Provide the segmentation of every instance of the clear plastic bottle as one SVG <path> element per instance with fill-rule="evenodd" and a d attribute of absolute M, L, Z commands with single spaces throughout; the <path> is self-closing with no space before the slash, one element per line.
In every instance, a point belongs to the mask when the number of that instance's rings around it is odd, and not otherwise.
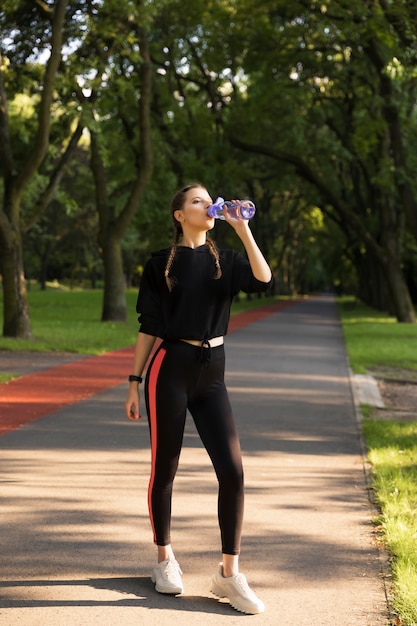
<path fill-rule="evenodd" d="M 253 217 L 256 211 L 256 208 L 252 201 L 248 200 L 225 201 L 222 197 L 218 197 L 213 204 L 208 207 L 208 215 L 217 219 L 225 220 L 224 212 L 224 208 L 232 218 L 237 219 L 249 220 Z"/>

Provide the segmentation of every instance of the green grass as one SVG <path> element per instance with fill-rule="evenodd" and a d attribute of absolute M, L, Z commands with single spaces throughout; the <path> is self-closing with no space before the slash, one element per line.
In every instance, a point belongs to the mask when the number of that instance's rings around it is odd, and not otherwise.
<path fill-rule="evenodd" d="M 17 377 L 16 375 L 12 374 L 4 374 L 0 373 L 0 384 L 3 383 L 10 381 Z"/>
<path fill-rule="evenodd" d="M 373 409 L 368 406 L 362 408 L 364 437 L 372 470 L 372 478 L 375 497 L 380 509 L 380 516 L 375 521 L 381 531 L 383 539 L 392 557 L 392 571 L 394 588 L 393 611 L 399 619 L 396 623 L 406 626 L 417 626 L 417 421 L 403 423 L 372 419 Z M 394 319 L 348 299 L 339 299 L 339 306 L 346 346 L 351 366 L 354 372 L 362 373 L 374 370 L 390 371 L 394 373 L 400 369 L 403 377 L 409 369 L 410 378 L 414 377 L 417 369 L 417 325 L 396 323 Z"/>
<path fill-rule="evenodd" d="M 135 313 L 135 306 L 137 294 L 136 290 L 127 291 L 128 311 L 128 323 L 101 322 L 102 290 L 69 291 L 47 290 L 45 291 L 31 291 L 28 295 L 33 336 L 33 340 L 24 340 L 0 337 L 0 349 L 7 350 L 53 351 L 89 354 L 98 354 L 130 345 L 135 342 L 137 331 L 137 317 Z"/>
<path fill-rule="evenodd" d="M 71 352 L 85 354 L 98 354 L 135 344 L 138 327 L 137 315 L 135 309 L 137 294 L 137 289 L 127 290 L 128 321 L 124 323 L 101 322 L 102 290 L 81 290 L 52 289 L 44 291 L 33 290 L 28 293 L 33 339 L 27 340 L 0 337 L 0 350 L 20 350 L 55 352 Z M 243 297 L 232 305 L 232 315 L 250 309 L 270 304 L 282 298 L 275 297 L 247 299 Z M 2 324 L 2 311 L 0 311 L 0 324 Z M 2 305 L 0 296 L 0 309 Z"/>
<path fill-rule="evenodd" d="M 392 568 L 395 591 L 394 608 L 405 626 L 417 625 L 417 422 L 407 423 L 390 422 L 366 419 L 363 426 L 364 434 L 368 449 L 368 454 L 373 470 L 373 485 L 378 503 L 381 509 L 381 517 L 377 520 L 393 558 Z"/>
<path fill-rule="evenodd" d="M 417 324 L 398 324 L 394 318 L 359 303 L 355 303 L 352 298 L 341 298 L 338 302 L 343 322 L 343 330 L 349 357 L 350 365 L 354 373 L 361 373 L 382 367 L 417 370 Z"/>

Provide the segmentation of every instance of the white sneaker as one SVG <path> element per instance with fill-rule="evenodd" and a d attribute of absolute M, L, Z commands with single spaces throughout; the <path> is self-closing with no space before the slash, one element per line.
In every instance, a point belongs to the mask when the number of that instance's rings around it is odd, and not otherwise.
<path fill-rule="evenodd" d="M 264 612 L 265 608 L 264 604 L 255 594 L 250 588 L 244 575 L 240 573 L 236 574 L 231 577 L 225 578 L 222 573 L 222 563 L 212 580 L 210 590 L 213 594 L 221 598 L 227 597 L 232 607 L 239 611 L 249 614 L 258 614 Z"/>
<path fill-rule="evenodd" d="M 156 564 L 153 569 L 151 576 L 152 582 L 155 583 L 155 588 L 159 593 L 172 594 L 179 594 L 183 593 L 182 572 L 180 567 L 176 559 L 170 558 Z"/>

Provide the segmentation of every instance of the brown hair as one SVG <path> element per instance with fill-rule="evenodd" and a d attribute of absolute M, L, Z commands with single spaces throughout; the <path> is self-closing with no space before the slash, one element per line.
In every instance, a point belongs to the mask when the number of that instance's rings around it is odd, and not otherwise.
<path fill-rule="evenodd" d="M 174 233 L 173 242 L 168 256 L 164 274 L 169 291 L 171 291 L 175 285 L 176 281 L 175 277 L 170 277 L 170 271 L 176 255 L 178 243 L 183 232 L 181 224 L 175 217 L 175 211 L 183 209 L 186 193 L 192 189 L 200 187 L 204 189 L 204 186 L 199 183 L 192 183 L 178 190 L 171 200 L 171 213 L 173 221 Z M 206 243 L 213 258 L 215 263 L 216 269 L 213 279 L 218 279 L 222 276 L 218 251 L 213 241 L 207 236 L 206 239 Z"/>

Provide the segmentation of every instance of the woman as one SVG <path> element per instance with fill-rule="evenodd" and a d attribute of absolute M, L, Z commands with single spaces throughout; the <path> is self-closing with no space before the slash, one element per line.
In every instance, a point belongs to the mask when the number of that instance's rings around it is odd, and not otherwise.
<path fill-rule="evenodd" d="M 224 380 L 224 353 L 223 336 L 227 333 L 231 301 L 239 291 L 258 292 L 267 290 L 272 280 L 271 271 L 252 235 L 248 221 L 234 219 L 225 214 L 226 221 L 233 227 L 245 247 L 248 260 L 233 250 L 218 251 L 207 234 L 214 226 L 214 219 L 206 214 L 212 200 L 204 186 L 194 183 L 178 191 L 173 198 L 171 207 L 174 224 L 174 241 L 170 249 L 154 253 L 145 266 L 137 303 L 140 326 L 135 349 L 134 362 L 125 409 L 130 420 L 140 420 L 138 384 L 142 382 L 142 373 L 157 337 L 164 339 L 156 351 L 147 370 L 145 385 L 145 397 L 150 429 L 152 464 L 148 495 L 150 519 L 158 552 L 158 561 L 151 574 L 157 592 L 174 594 L 183 593 L 182 573 L 173 551 L 170 536 L 172 487 L 177 468 L 182 442 L 187 408 L 192 415 L 202 441 L 212 461 L 219 483 L 218 514 L 222 545 L 222 562 L 212 580 L 210 590 L 219 597 L 227 597 L 235 609 L 249 614 L 262 613 L 264 606 L 249 587 L 238 567 L 243 510 L 243 473 L 240 445 Z"/>

